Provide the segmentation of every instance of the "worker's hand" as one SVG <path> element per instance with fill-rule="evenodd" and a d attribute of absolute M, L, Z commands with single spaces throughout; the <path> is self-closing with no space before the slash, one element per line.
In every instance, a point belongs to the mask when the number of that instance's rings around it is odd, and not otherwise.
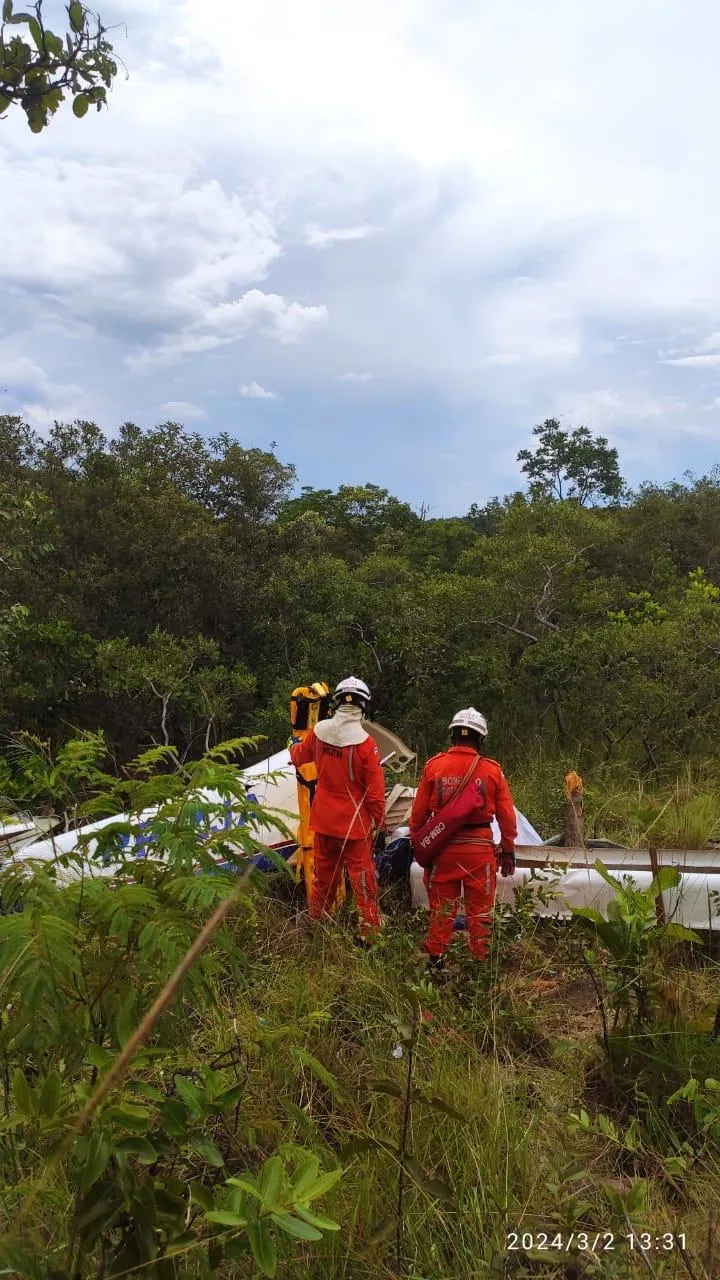
<path fill-rule="evenodd" d="M 506 878 L 513 875 L 516 869 L 516 863 L 514 851 L 501 851 L 498 856 L 498 867 L 503 877 Z"/>
<path fill-rule="evenodd" d="M 290 750 L 293 746 L 298 744 L 301 740 L 300 738 L 293 735 L 291 735 L 288 740 L 287 745 L 287 749 Z"/>
<path fill-rule="evenodd" d="M 386 848 L 387 838 L 387 833 L 383 830 L 378 830 L 375 834 L 373 845 L 373 850 L 375 854 L 380 854 L 384 852 Z"/>

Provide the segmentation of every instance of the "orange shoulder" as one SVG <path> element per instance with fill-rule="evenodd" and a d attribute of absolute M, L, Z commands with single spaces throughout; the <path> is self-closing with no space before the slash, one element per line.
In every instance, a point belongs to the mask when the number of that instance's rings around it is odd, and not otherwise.
<path fill-rule="evenodd" d="M 497 761 L 489 757 L 484 756 L 483 760 L 486 766 L 488 766 L 490 771 L 496 775 L 503 775 L 503 770 L 501 764 Z"/>

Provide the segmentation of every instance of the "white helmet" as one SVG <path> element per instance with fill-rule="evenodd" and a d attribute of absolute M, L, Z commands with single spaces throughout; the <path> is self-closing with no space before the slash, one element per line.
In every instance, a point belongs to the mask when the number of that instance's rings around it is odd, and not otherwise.
<path fill-rule="evenodd" d="M 483 739 L 487 736 L 488 728 L 485 717 L 474 708 L 472 707 L 458 711 L 449 725 L 450 730 L 456 728 L 461 728 L 469 730 L 477 734 Z"/>
<path fill-rule="evenodd" d="M 369 687 L 360 679 L 353 675 L 342 680 L 337 686 L 334 692 L 334 701 L 336 705 L 345 704 L 352 704 L 364 707 L 369 703 L 371 695 Z"/>

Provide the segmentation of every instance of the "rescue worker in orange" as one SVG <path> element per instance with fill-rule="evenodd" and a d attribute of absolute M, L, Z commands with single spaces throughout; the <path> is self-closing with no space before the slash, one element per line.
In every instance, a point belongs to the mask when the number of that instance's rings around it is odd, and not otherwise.
<path fill-rule="evenodd" d="M 370 700 L 370 690 L 363 681 L 351 676 L 339 683 L 334 694 L 335 715 L 316 724 L 303 741 L 290 748 L 291 761 L 296 768 L 313 762 L 318 772 L 311 812 L 311 824 L 314 835 L 314 878 L 309 910 L 311 919 L 318 920 L 327 915 L 336 895 L 339 879 L 347 869 L 360 920 L 359 943 L 368 942 L 370 936 L 381 925 L 373 850 L 373 827 L 381 835 L 385 819 L 385 783 L 376 743 L 363 727 L 362 720 Z"/>
<path fill-rule="evenodd" d="M 482 754 L 488 726 L 485 717 L 472 707 L 457 713 L 450 724 L 451 744 L 449 749 L 431 758 L 425 766 L 415 798 L 410 819 L 411 837 L 452 797 L 466 775 L 475 756 L 477 760 L 476 776 L 485 782 L 487 816 L 480 825 L 464 828 L 453 835 L 424 873 L 430 908 L 430 926 L 425 948 L 429 957 L 428 969 L 442 971 L 462 893 L 464 897 L 469 949 L 474 958 L 481 961 L 487 957 L 496 889 L 496 873 L 499 868 L 504 877 L 512 875 L 515 869 L 516 816 L 511 792 L 500 765 Z M 496 853 L 491 826 L 493 817 L 497 819 L 501 837 L 500 851 Z"/>

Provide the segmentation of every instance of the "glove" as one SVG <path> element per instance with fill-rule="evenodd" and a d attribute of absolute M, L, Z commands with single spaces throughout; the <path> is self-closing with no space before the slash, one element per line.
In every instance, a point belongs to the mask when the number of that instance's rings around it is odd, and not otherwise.
<path fill-rule="evenodd" d="M 291 735 L 288 740 L 287 745 L 287 749 L 290 750 L 293 746 L 298 744 L 302 740 L 299 738 Z"/>
<path fill-rule="evenodd" d="M 498 858 L 498 868 L 504 878 L 511 876 L 515 873 L 516 868 L 515 851 L 500 851 Z"/>
<path fill-rule="evenodd" d="M 387 833 L 383 830 L 378 830 L 375 835 L 373 845 L 373 852 L 376 854 L 381 854 L 385 852 L 387 840 Z"/>

